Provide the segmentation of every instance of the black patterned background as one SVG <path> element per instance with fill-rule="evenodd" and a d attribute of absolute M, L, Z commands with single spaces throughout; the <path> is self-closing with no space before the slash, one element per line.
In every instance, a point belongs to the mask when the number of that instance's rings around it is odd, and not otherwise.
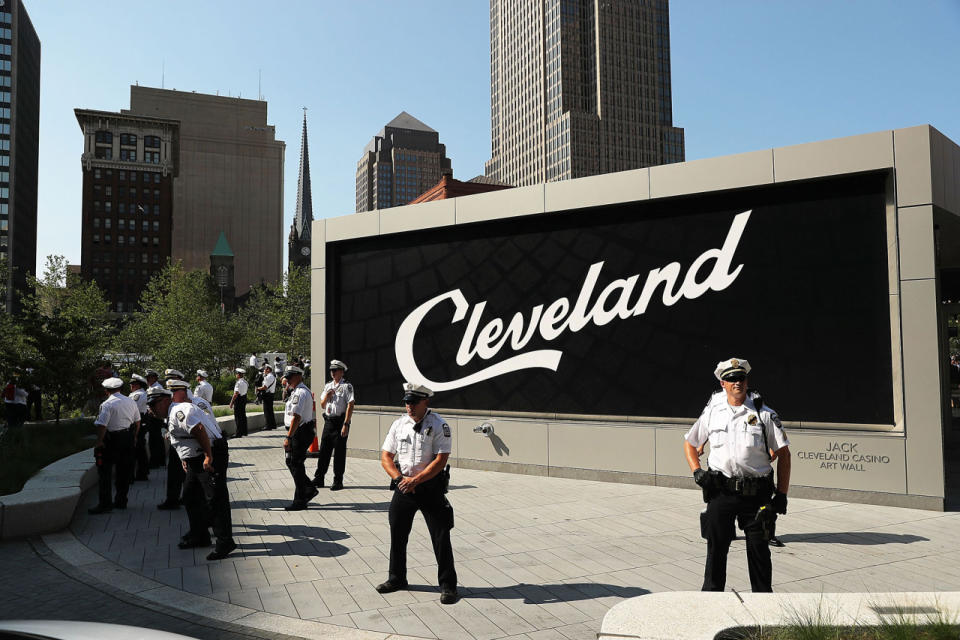
<path fill-rule="evenodd" d="M 665 307 L 658 292 L 644 315 L 586 328 L 548 342 L 537 336 L 522 350 L 559 349 L 564 353 L 557 372 L 533 368 L 437 395 L 433 406 L 471 409 L 667 417 L 696 417 L 709 393 L 719 386 L 711 373 L 717 361 L 733 356 L 747 358 L 755 369 L 749 381 L 786 420 L 892 424 L 893 413 L 884 193 L 885 173 L 542 215 L 328 244 L 328 355 L 347 361 L 360 404 L 400 406 L 402 379 L 393 350 L 397 327 L 414 308 L 439 294 L 459 287 L 471 305 L 485 300 L 484 323 L 497 316 L 507 321 L 519 310 L 528 319 L 532 307 L 566 296 L 574 303 L 591 263 L 605 261 L 594 295 L 614 279 L 640 274 L 636 298 L 648 271 L 675 261 L 685 270 L 704 250 L 721 247 L 736 213 L 753 210 L 732 264 L 745 267 L 729 288 Z M 434 309 L 421 326 L 414 346 L 419 367 L 430 380 L 455 380 L 516 353 L 506 347 L 491 361 L 474 360 L 460 368 L 454 361 L 467 321 L 451 324 L 453 305 L 448 302 Z"/>

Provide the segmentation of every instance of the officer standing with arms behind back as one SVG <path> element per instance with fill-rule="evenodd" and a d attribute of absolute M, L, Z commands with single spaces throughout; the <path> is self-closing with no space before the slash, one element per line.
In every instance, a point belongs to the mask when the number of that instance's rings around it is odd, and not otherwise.
<path fill-rule="evenodd" d="M 238 367 L 234 369 L 237 376 L 233 395 L 230 401 L 229 406 L 234 412 L 236 431 L 236 437 L 242 437 L 248 435 L 246 409 L 247 400 L 248 384 L 244 378 L 245 373 L 245 369 Z"/>
<path fill-rule="evenodd" d="M 135 458 L 134 481 L 148 481 L 149 469 L 149 463 L 146 440 L 147 432 L 146 424 L 150 416 L 147 404 L 146 390 L 148 386 L 146 379 L 138 374 L 133 374 L 129 383 L 132 392 L 127 396 L 136 403 L 140 417 L 140 427 L 137 432 L 135 444 Z"/>
<path fill-rule="evenodd" d="M 160 468 L 165 466 L 167 460 L 162 431 L 164 427 L 163 420 L 158 419 L 150 413 L 147 422 L 145 426 L 147 430 L 149 450 L 150 454 L 150 468 Z M 164 388 L 159 382 L 159 373 L 153 369 L 147 368 L 144 373 L 144 377 L 148 385 L 147 389 L 152 388 Z"/>
<path fill-rule="evenodd" d="M 442 604 L 454 604 L 458 599 L 457 580 L 450 536 L 454 523 L 453 508 L 445 497 L 449 476 L 446 466 L 451 451 L 452 440 L 450 428 L 440 416 L 429 409 L 429 398 L 434 394 L 431 390 L 419 384 L 407 382 L 404 386 L 404 399 L 406 414 L 393 423 L 382 446 L 381 465 L 390 477 L 394 493 L 389 509 L 389 519 L 391 540 L 388 580 L 375 588 L 380 593 L 390 593 L 408 587 L 406 549 L 414 517 L 417 511 L 422 512 L 429 531 L 438 566 L 438 582 L 440 587 Z"/>
<path fill-rule="evenodd" d="M 256 390 L 260 392 L 263 404 L 263 409 L 265 417 L 265 425 L 264 430 L 272 430 L 276 428 L 276 424 L 273 404 L 274 402 L 277 379 L 270 365 L 265 363 L 264 367 L 262 383 Z"/>
<path fill-rule="evenodd" d="M 754 392 L 748 393 L 747 376 L 752 368 L 745 359 L 733 358 L 719 363 L 714 372 L 723 389 L 713 394 L 700 417 L 685 436 L 684 453 L 695 480 L 703 489 L 707 508 L 702 527 L 708 545 L 702 591 L 723 591 L 725 587 L 727 559 L 736 519 L 744 531 L 752 592 L 772 592 L 772 568 L 769 543 L 777 513 L 786 515 L 790 473 L 789 442 L 776 413 Z M 697 448 L 710 442 L 709 471 L 701 469 Z M 773 478 L 771 449 L 778 459 L 776 485 Z"/>
<path fill-rule="evenodd" d="M 212 403 L 213 395 L 213 386 L 207 381 L 208 375 L 206 371 L 202 369 L 198 369 L 196 372 L 196 377 L 197 385 L 194 391 L 194 396 L 202 398 L 208 403 Z"/>
<path fill-rule="evenodd" d="M 284 509 L 290 511 L 306 510 L 308 501 L 318 494 L 318 490 L 312 485 L 305 471 L 305 461 L 308 448 L 312 443 L 316 433 L 316 423 L 314 415 L 314 400 L 310 390 L 302 381 L 304 372 L 299 367 L 289 366 L 284 370 L 284 376 L 291 391 L 285 405 L 284 421 L 287 433 L 283 443 L 287 465 L 295 485 L 294 501 Z"/>
<path fill-rule="evenodd" d="M 343 490 L 343 478 L 345 470 L 347 441 L 355 402 L 353 386 L 343 378 L 348 367 L 341 361 L 335 359 L 330 362 L 330 372 L 333 380 L 325 385 L 321 398 L 324 424 L 319 444 L 318 465 L 314 476 L 313 485 L 318 488 L 324 487 L 324 477 L 327 471 L 332 452 L 334 460 L 334 478 L 331 491 Z"/>
<path fill-rule="evenodd" d="M 140 415 L 136 402 L 119 393 L 124 381 L 115 377 L 109 377 L 101 383 L 108 396 L 102 403 L 95 424 L 97 431 L 95 450 L 98 473 L 99 504 L 87 511 L 91 514 L 109 513 L 113 508 L 125 509 L 127 505 L 127 495 L 131 477 L 131 468 L 134 462 L 134 443 L 140 424 Z M 111 502 L 111 476 L 114 476 L 116 491 L 115 499 Z"/>

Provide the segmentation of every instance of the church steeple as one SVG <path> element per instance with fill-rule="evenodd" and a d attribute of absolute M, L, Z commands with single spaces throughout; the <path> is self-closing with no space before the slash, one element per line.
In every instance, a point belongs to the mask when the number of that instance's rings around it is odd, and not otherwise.
<path fill-rule="evenodd" d="M 288 246 L 289 252 L 289 261 L 296 266 L 309 266 L 311 241 L 310 227 L 313 220 L 307 132 L 306 108 L 304 108 L 297 196 L 296 210 L 290 233 Z"/>

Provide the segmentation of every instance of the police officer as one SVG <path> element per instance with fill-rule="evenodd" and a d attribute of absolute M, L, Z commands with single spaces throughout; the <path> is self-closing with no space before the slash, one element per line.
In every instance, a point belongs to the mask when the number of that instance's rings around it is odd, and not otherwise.
<path fill-rule="evenodd" d="M 212 403 L 213 397 L 213 386 L 207 381 L 208 375 L 206 371 L 202 369 L 198 369 L 196 372 L 196 377 L 197 385 L 193 394 L 195 397 L 199 397 L 203 399 L 208 403 Z"/>
<path fill-rule="evenodd" d="M 132 392 L 127 396 L 136 403 L 140 417 L 140 427 L 137 432 L 135 444 L 135 468 L 133 477 L 135 481 L 148 481 L 149 469 L 149 464 L 146 439 L 147 439 L 147 430 L 145 426 L 148 420 L 149 412 L 147 402 L 146 391 L 148 384 L 145 378 L 137 374 L 133 374 L 129 383 Z"/>
<path fill-rule="evenodd" d="M 187 397 L 189 385 L 186 381 L 173 379 L 167 381 L 168 390 L 150 389 L 150 410 L 158 415 L 167 415 L 171 447 L 176 450 L 186 476 L 184 483 L 184 500 L 191 529 L 177 545 L 182 549 L 210 546 L 211 542 L 208 528 L 211 524 L 217 541 L 214 550 L 206 556 L 208 560 L 218 560 L 226 557 L 238 547 L 232 537 L 232 527 L 226 473 L 229 459 L 227 444 L 214 418 L 196 407 Z"/>
<path fill-rule="evenodd" d="M 743 358 L 732 358 L 717 364 L 714 374 L 721 383 L 722 390 L 712 395 L 701 415 L 685 436 L 684 449 L 686 458 L 695 480 L 703 489 L 707 507 L 702 525 L 704 536 L 707 540 L 707 554 L 702 591 L 723 591 L 725 587 L 727 558 L 736 519 L 745 533 L 749 576 L 753 592 L 772 592 L 772 568 L 769 544 L 776 513 L 786 514 L 790 474 L 789 443 L 776 412 L 764 404 L 758 393 L 748 393 L 747 377 L 752 367 Z M 709 471 L 701 469 L 697 448 L 710 442 Z M 778 461 L 776 479 L 774 484 L 771 449 Z"/>
<path fill-rule="evenodd" d="M 229 407 L 233 409 L 236 429 L 236 437 L 242 437 L 248 435 L 246 409 L 247 400 L 248 384 L 244 378 L 246 370 L 241 367 L 236 367 L 235 372 L 237 377 Z"/>
<path fill-rule="evenodd" d="M 164 422 L 156 418 L 151 414 L 148 414 L 145 425 L 147 432 L 150 463 L 150 468 L 160 468 L 165 466 L 167 460 L 164 445 L 164 439 L 162 431 L 164 427 Z M 156 370 L 148 368 L 144 372 L 143 376 L 147 382 L 148 388 L 163 388 L 159 381 L 159 374 Z"/>
<path fill-rule="evenodd" d="M 311 390 L 302 382 L 303 370 L 294 366 L 288 366 L 284 372 L 290 392 L 285 405 L 284 421 L 287 432 L 283 442 L 287 466 L 295 483 L 295 492 L 293 502 L 284 509 L 288 511 L 305 510 L 309 501 L 318 494 L 318 490 L 312 485 L 305 471 L 305 461 L 308 449 L 316 436 L 316 422 L 314 416 L 314 402 Z"/>
<path fill-rule="evenodd" d="M 404 386 L 405 415 L 393 423 L 382 446 L 381 465 L 390 477 L 394 493 L 389 509 L 389 519 L 391 540 L 388 580 L 375 588 L 379 593 L 388 593 L 407 588 L 406 548 L 414 517 L 418 510 L 422 512 L 430 534 L 438 566 L 438 578 L 442 604 L 454 604 L 458 599 L 456 574 L 450 536 L 454 521 L 453 509 L 445 496 L 449 475 L 445 468 L 450 454 L 452 441 L 450 428 L 440 416 L 429 409 L 429 398 L 434 394 L 431 390 L 419 384 L 407 382 Z"/>
<path fill-rule="evenodd" d="M 97 460 L 99 497 L 99 504 L 87 511 L 91 514 L 109 513 L 113 508 L 125 509 L 127 505 L 127 496 L 131 475 L 130 469 L 134 461 L 134 443 L 140 423 L 140 416 L 136 402 L 119 393 L 124 381 L 115 377 L 109 377 L 101 383 L 106 392 L 107 397 L 100 406 L 99 414 L 95 422 L 97 430 L 97 439 L 95 447 L 95 456 Z M 115 476 L 114 480 L 116 489 L 115 499 L 111 502 L 111 476 Z"/>
<path fill-rule="evenodd" d="M 276 429 L 276 423 L 273 404 L 274 402 L 277 379 L 273 372 L 272 367 L 268 364 L 264 365 L 262 384 L 257 389 L 261 396 L 265 418 L 265 425 L 264 430 L 271 430 Z"/>
<path fill-rule="evenodd" d="M 333 380 L 325 385 L 321 398 L 324 424 L 319 444 L 318 465 L 314 476 L 313 485 L 319 488 L 324 486 L 324 476 L 327 471 L 332 452 L 334 459 L 334 479 L 330 490 L 335 491 L 343 489 L 343 476 L 345 471 L 347 442 L 355 400 L 353 386 L 344 379 L 344 374 L 348 367 L 341 361 L 335 359 L 330 362 L 330 372 Z"/>
<path fill-rule="evenodd" d="M 168 445 L 167 454 L 167 476 L 165 501 L 156 506 L 161 510 L 178 510 L 182 502 L 182 488 L 186 475 L 177 452 L 174 447 Z M 164 373 L 166 385 L 172 380 L 183 381 L 183 375 L 179 370 L 167 368 Z M 164 424 L 164 437 L 169 440 L 169 431 L 166 425 L 169 418 L 165 415 L 161 418 Z M 187 386 L 188 401 L 192 401 L 193 397 Z M 157 388 L 165 388 L 157 384 Z"/>

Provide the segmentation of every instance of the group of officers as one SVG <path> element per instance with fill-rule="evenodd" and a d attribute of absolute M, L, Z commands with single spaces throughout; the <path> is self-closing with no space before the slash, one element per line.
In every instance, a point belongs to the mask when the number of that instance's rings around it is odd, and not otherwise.
<path fill-rule="evenodd" d="M 719 362 L 713 372 L 722 389 L 712 394 L 701 415 L 684 437 L 684 452 L 695 482 L 702 488 L 706 509 L 701 515 L 701 533 L 708 543 L 702 590 L 724 591 L 728 552 L 738 524 L 745 534 L 749 576 L 753 592 L 772 592 L 772 567 L 769 547 L 778 514 L 786 514 L 790 475 L 789 442 L 777 413 L 748 387 L 749 362 L 741 357 Z M 89 511 L 95 514 L 126 507 L 129 479 L 136 477 L 129 465 L 145 470 L 146 452 L 139 436 L 143 422 L 152 436 L 155 425 L 164 423 L 169 444 L 167 499 L 159 508 L 179 508 L 181 485 L 190 528 L 178 545 L 182 548 L 211 546 L 210 526 L 217 541 L 209 560 L 224 558 L 237 547 L 232 537 L 226 475 L 229 448 L 213 416 L 203 370 L 198 372 L 198 386 L 193 395 L 179 371 L 166 370 L 166 386 L 158 384 L 158 373 L 148 370 L 145 376 L 132 375 L 129 399 L 119 392 L 124 381 L 111 377 L 102 383 L 107 395 L 98 417 L 97 461 L 100 469 L 99 504 Z M 381 449 L 381 466 L 389 477 L 393 494 L 388 513 L 391 539 L 388 578 L 375 589 L 384 594 L 407 588 L 406 551 L 413 520 L 418 511 L 424 515 L 437 561 L 442 604 L 452 604 L 459 598 L 450 534 L 454 524 L 453 508 L 446 497 L 452 439 L 447 421 L 428 407 L 434 392 L 415 381 L 403 384 L 405 414 L 392 423 Z M 346 364 L 332 359 L 329 369 L 331 377 L 319 397 L 323 421 L 318 466 L 312 481 L 306 474 L 305 459 L 317 432 L 314 395 L 303 382 L 303 370 L 295 366 L 285 367 L 283 382 L 288 390 L 284 414 L 286 463 L 295 485 L 294 500 L 285 508 L 289 511 L 304 510 L 323 486 L 331 455 L 334 460 L 334 480 L 330 490 L 343 489 L 346 447 L 355 400 L 353 386 L 345 380 Z M 245 403 L 247 388 L 240 367 L 231 406 Z M 116 496 L 111 502 L 110 469 L 116 466 Z M 703 469 L 700 460 L 709 442 L 708 470 Z M 237 420 L 237 436 L 246 435 L 246 425 Z M 276 383 L 265 375 L 262 389 Z"/>

